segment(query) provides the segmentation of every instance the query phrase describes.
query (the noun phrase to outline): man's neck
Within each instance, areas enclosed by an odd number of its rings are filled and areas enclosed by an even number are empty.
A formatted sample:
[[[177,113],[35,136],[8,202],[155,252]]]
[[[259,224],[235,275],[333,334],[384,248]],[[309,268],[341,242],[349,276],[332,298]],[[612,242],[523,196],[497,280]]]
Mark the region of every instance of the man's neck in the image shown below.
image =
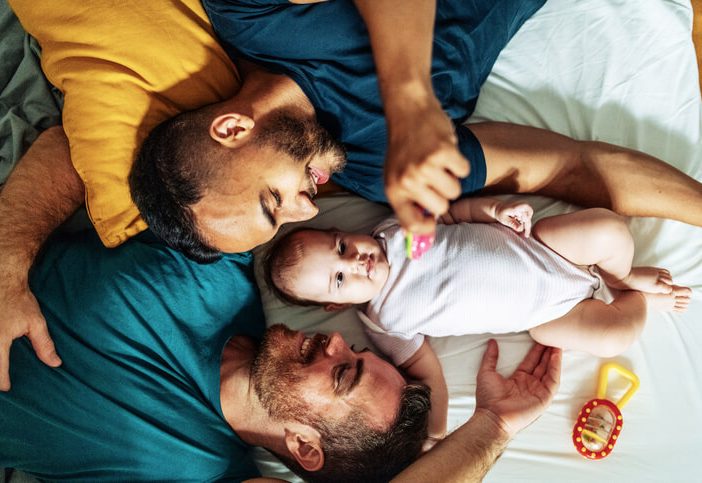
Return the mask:
[[[227,344],[223,352],[220,370],[220,398],[222,410],[226,421],[245,443],[255,446],[262,446],[279,453],[285,451],[283,436],[284,430],[281,424],[272,421],[267,412],[262,406],[254,390],[250,375],[251,365],[257,351],[257,346],[252,339],[242,336],[235,336]]]
[[[314,117],[315,113],[313,105],[298,85],[290,77],[283,75],[273,74],[252,63],[241,61],[239,65],[243,78],[243,82],[240,89],[226,106],[251,116],[255,120],[277,111],[294,112],[296,115]]]

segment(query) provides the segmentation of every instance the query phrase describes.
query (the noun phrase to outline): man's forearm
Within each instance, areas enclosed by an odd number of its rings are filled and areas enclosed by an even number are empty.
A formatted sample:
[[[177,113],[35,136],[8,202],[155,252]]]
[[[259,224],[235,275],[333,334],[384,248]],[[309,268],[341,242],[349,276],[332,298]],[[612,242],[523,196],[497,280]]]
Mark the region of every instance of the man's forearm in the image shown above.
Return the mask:
[[[464,482],[481,481],[508,444],[509,438],[497,419],[488,411],[478,409],[471,419],[428,452],[394,479],[394,482],[436,481],[447,482]]]
[[[61,127],[55,127],[43,132],[14,169],[0,193],[0,252],[5,270],[10,272],[5,276],[15,276],[19,279],[26,277],[28,271],[41,246],[51,233],[77,209],[83,201],[84,195],[83,184],[71,164],[68,142]]]
[[[431,79],[431,61],[434,23],[436,8],[436,0],[422,0],[409,2],[405,0],[354,0],[368,28],[386,114],[391,126],[394,116],[402,116],[403,107],[409,105],[411,100],[416,103],[435,102]]]

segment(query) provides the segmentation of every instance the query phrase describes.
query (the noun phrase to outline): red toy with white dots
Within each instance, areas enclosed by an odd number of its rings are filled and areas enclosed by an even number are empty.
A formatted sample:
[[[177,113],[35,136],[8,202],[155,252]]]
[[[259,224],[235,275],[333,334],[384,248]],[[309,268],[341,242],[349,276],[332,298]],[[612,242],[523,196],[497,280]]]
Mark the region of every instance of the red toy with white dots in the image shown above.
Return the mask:
[[[611,453],[620,435],[623,424],[622,409],[639,387],[639,380],[637,376],[623,367],[613,362],[603,364],[600,373],[597,394],[596,398],[589,401],[584,405],[579,414],[573,429],[572,438],[578,453],[587,458],[595,460],[604,458]],[[615,403],[605,398],[609,375],[610,371],[615,371],[628,380],[631,385],[621,399]]]

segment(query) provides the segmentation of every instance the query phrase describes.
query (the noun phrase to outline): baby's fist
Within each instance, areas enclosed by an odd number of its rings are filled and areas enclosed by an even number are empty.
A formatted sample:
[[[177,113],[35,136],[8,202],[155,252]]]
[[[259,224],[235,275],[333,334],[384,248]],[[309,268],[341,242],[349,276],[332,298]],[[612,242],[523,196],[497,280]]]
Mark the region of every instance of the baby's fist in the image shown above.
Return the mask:
[[[496,210],[496,218],[498,222],[513,229],[515,232],[520,233],[526,238],[530,236],[532,224],[533,209],[528,203],[522,202],[506,202],[499,205]]]

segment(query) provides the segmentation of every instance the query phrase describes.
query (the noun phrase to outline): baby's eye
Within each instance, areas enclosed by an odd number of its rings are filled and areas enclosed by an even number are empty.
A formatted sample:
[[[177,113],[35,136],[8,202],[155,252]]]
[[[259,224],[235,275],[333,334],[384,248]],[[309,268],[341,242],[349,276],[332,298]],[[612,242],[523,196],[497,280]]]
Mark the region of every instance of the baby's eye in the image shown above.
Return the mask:
[[[344,241],[340,241],[338,247],[338,251],[340,255],[343,255],[345,252],[346,248],[346,244]]]
[[[340,288],[343,283],[343,279],[344,279],[343,273],[339,272],[336,276],[336,287],[339,288]]]

